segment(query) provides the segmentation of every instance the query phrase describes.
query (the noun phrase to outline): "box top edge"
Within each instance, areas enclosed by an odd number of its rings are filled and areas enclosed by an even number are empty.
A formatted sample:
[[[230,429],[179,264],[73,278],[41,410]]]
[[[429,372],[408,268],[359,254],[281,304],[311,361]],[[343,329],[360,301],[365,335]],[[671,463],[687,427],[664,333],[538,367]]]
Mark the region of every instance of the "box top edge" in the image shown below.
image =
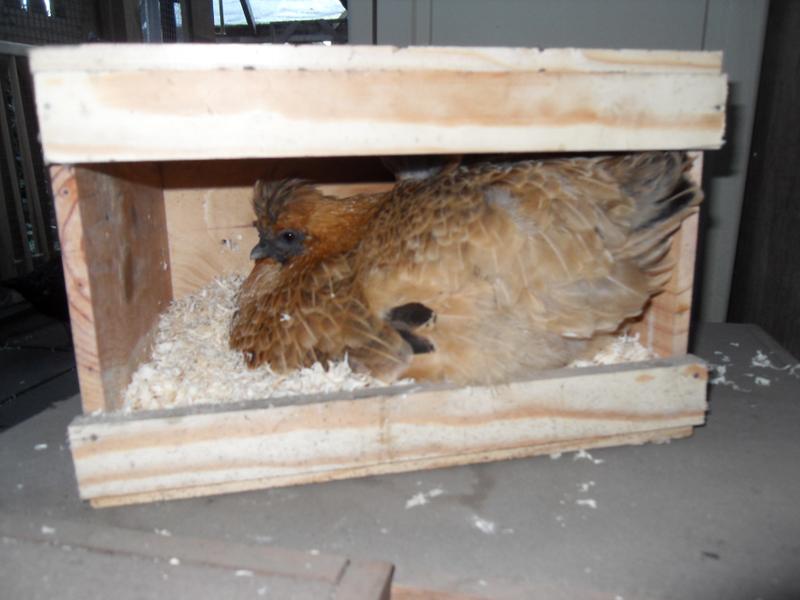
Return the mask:
[[[86,72],[151,70],[208,70],[231,69],[276,70],[289,69],[338,70],[444,70],[494,72],[543,70],[574,72],[650,72],[719,74],[722,67],[722,52],[671,50],[493,47],[423,46],[412,47],[344,45],[327,47],[309,46],[234,44],[86,44],[66,46],[50,46],[33,49],[30,54],[33,73],[81,71]]]

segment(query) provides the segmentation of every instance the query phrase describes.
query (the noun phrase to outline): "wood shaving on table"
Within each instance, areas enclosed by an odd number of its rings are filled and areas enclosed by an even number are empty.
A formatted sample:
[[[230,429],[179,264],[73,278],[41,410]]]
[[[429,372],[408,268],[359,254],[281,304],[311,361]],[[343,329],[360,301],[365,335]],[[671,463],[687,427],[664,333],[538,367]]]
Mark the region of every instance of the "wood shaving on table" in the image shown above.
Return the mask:
[[[267,367],[248,369],[241,353],[230,349],[228,343],[230,321],[236,309],[236,294],[245,277],[233,274],[218,277],[205,287],[172,303],[159,322],[151,360],[137,368],[125,393],[123,411],[156,410],[202,404],[211,404],[361,389],[369,387],[386,387],[385,383],[368,375],[353,372],[346,360],[330,364],[327,370],[319,363],[288,374],[275,374]],[[576,367],[613,364],[651,359],[653,355],[639,343],[638,336],[621,335],[589,361],[576,361],[569,366]]]

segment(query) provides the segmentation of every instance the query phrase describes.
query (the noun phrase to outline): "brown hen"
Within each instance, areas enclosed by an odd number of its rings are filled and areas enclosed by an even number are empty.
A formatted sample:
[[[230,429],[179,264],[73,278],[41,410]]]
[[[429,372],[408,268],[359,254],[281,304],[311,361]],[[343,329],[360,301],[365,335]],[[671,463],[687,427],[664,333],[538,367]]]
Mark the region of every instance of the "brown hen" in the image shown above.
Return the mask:
[[[242,286],[231,331],[230,347],[243,351],[250,367],[267,364],[279,372],[347,356],[353,366],[388,381],[401,377],[462,383],[502,381],[540,369],[562,366],[585,353],[594,340],[616,331],[626,319],[639,315],[650,297],[662,290],[671,273],[667,256],[671,235],[701,200],[701,193],[684,178],[690,163],[681,152],[656,152],[629,155],[494,163],[449,168],[426,179],[401,181],[390,192],[339,199],[323,195],[312,185],[297,180],[256,184],[254,203],[260,240],[252,252],[257,265]]]

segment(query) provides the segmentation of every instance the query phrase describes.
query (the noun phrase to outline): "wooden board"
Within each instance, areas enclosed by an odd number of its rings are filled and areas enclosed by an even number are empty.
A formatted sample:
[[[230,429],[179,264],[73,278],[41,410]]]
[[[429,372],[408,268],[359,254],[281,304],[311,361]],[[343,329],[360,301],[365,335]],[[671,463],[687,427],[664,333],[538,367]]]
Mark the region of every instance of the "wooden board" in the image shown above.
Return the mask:
[[[687,217],[673,237],[669,257],[674,263],[672,276],[665,289],[662,293],[652,298],[643,315],[631,325],[630,331],[639,334],[641,343],[659,356],[665,357],[683,354],[688,351],[692,309],[693,291],[698,239],[699,212]],[[695,151],[692,155],[694,161],[688,178],[698,186],[702,186],[703,154]]]
[[[172,298],[164,205],[159,173],[156,165],[111,165],[94,168],[54,166],[51,173],[75,351],[84,413],[117,408],[132,374],[149,353],[149,345],[154,326]]]
[[[375,155],[462,152],[509,152],[719,148],[722,142],[727,85],[718,53],[680,52],[449,48],[326,47],[165,45],[144,47],[93,45],[74,48],[36,49],[31,55],[43,148],[48,162],[89,162],[303,156]]]
[[[488,387],[457,387],[442,385],[420,385],[336,394],[148,412],[78,417],[69,427],[69,438],[81,497],[103,506],[186,497],[506,459],[594,447],[663,440],[690,435],[692,427],[704,423],[707,374],[703,363],[694,357],[687,356],[640,363],[593,368],[559,370],[541,373],[527,380]]]
[[[386,562],[354,560],[341,556],[199,538],[112,527],[89,520],[73,521],[0,512],[0,555],[2,562],[0,569],[9,598],[55,597],[72,599],[114,596],[123,599],[144,598],[195,598],[200,597],[257,598],[268,588],[271,597],[304,600],[331,598],[339,600],[388,600],[394,566]],[[40,569],[42,560],[48,565],[45,573]]]

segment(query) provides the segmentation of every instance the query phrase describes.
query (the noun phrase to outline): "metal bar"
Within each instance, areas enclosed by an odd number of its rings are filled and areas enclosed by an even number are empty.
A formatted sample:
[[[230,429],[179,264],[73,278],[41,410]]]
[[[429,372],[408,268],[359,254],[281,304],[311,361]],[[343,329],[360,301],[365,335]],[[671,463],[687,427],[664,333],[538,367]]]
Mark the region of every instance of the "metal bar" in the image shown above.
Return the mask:
[[[253,35],[257,34],[256,24],[253,11],[249,0],[239,0],[246,20],[249,27],[251,28]]]
[[[15,209],[17,225],[22,249],[22,258],[26,273],[33,269],[32,255],[28,242],[27,230],[17,178],[14,149],[12,143],[10,127],[5,102],[6,92],[4,84],[4,78],[0,78],[0,99],[3,103],[0,107],[0,135],[8,173],[11,185],[12,197]],[[8,73],[11,57],[6,57],[2,66],[2,72]]]
[[[163,32],[162,28],[160,4],[159,0],[140,0],[140,10],[143,42],[154,43],[163,42]]]
[[[179,0],[179,8],[181,19],[181,24],[179,27],[176,22],[176,37],[178,42],[191,42],[189,19],[190,10],[187,4],[187,0]]]
[[[27,55],[30,49],[34,47],[33,45],[12,42],[4,41],[0,41],[0,55],[28,56]]]
[[[223,0],[218,0],[218,4],[220,20],[220,32],[223,36],[225,33],[224,9]]]
[[[15,108],[15,121],[27,201],[37,253],[49,259],[49,251],[47,231],[42,209],[38,182],[33,162],[32,149],[29,137],[28,120],[22,94],[19,71],[17,61],[25,59],[22,57],[14,57],[10,59],[9,69],[10,85],[12,97]]]
[[[8,207],[3,182],[0,178],[0,280],[17,276],[16,266],[11,238],[12,234],[11,231],[10,218],[8,212]]]
[[[278,35],[277,43],[283,44],[288,42],[292,37],[296,30],[297,30],[298,24],[297,22],[290,22],[279,36]]]

